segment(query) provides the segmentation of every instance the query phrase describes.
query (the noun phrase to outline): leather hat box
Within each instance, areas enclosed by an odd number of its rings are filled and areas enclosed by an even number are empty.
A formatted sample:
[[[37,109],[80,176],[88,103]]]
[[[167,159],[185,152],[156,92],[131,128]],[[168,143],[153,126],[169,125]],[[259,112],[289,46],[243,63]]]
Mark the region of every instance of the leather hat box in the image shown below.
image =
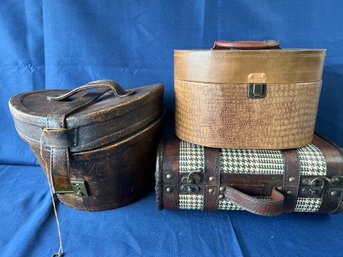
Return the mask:
[[[233,42],[217,41],[213,50],[174,50],[175,116],[176,135],[183,140],[209,147],[222,148],[267,149],[285,149],[301,147],[311,142],[313,135],[322,81],[322,75],[325,56],[325,50],[307,49],[279,49],[279,41],[251,42]]]
[[[119,207],[130,203],[141,197],[150,187],[153,183],[153,178],[157,143],[159,139],[159,131],[163,114],[162,104],[163,92],[163,85],[159,84],[146,86],[124,91],[118,84],[112,81],[94,81],[71,91],[63,90],[46,90],[26,92],[12,97],[9,103],[15,126],[20,136],[29,144],[47,176],[54,192],[63,203],[74,208],[82,210],[103,210]]]
[[[342,211],[343,207],[343,154],[342,149],[319,136],[315,135],[312,143],[300,148],[289,150],[261,150],[220,148],[209,148],[187,142],[174,137],[168,139],[159,146],[156,169],[156,193],[158,208],[202,210],[246,210],[256,214],[270,216],[279,214],[283,212],[311,212],[334,213]]]

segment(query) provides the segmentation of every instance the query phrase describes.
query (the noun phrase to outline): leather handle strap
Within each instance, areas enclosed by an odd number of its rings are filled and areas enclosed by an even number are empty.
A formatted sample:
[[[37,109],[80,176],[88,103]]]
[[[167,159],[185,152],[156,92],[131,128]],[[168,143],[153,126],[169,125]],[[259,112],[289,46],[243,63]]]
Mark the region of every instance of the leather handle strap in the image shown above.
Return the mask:
[[[283,194],[278,191],[275,186],[272,190],[271,195],[271,199],[262,199],[250,196],[234,188],[227,186],[224,193],[225,199],[231,201],[245,210],[259,215],[268,216],[273,216],[281,214],[283,211],[284,202],[284,198]]]
[[[84,90],[90,89],[93,88],[104,88],[108,89],[105,91],[111,91],[115,96],[120,98],[125,97],[134,93],[136,92],[133,90],[128,90],[126,91],[122,89],[120,85],[116,82],[111,80],[97,80],[99,81],[94,81],[81,86],[73,90],[72,90],[65,94],[58,96],[47,96],[48,100],[58,101],[67,99],[71,96]]]
[[[60,105],[59,108],[50,113],[47,117],[47,130],[45,134],[49,138],[55,137],[54,142],[62,141],[63,144],[55,144],[55,147],[50,146],[50,173],[52,177],[53,186],[55,193],[72,193],[73,189],[70,180],[69,150],[69,146],[76,142],[67,142],[68,140],[75,141],[75,137],[66,135],[68,128],[66,128],[66,119],[68,115],[94,103],[96,100],[110,90],[116,97],[125,97],[134,93],[134,90],[124,91],[117,82],[106,80],[101,80],[99,81],[94,81],[79,87],[65,94],[58,96],[48,97],[49,100],[57,101],[64,100],[77,93],[88,89],[95,88],[96,90],[91,91],[86,94],[71,101],[67,101]],[[71,135],[77,135],[77,132]],[[44,140],[48,142],[50,140]]]
[[[224,49],[230,49],[245,50],[249,50],[270,49],[280,49],[280,42],[276,40],[269,40],[265,41],[215,41],[214,43],[213,50]]]
[[[96,94],[87,94],[84,96],[73,101],[63,103],[59,108],[51,112],[47,117],[46,131],[43,138],[43,145],[50,148],[50,174],[52,178],[52,185],[55,193],[59,194],[64,193],[72,193],[73,189],[70,180],[69,150],[69,146],[76,143],[77,132],[72,133],[72,136],[68,136],[68,130],[66,127],[66,118],[69,114],[85,107],[93,103],[98,98],[104,94],[107,91],[98,89]],[[60,144],[48,144],[51,140],[56,143]]]

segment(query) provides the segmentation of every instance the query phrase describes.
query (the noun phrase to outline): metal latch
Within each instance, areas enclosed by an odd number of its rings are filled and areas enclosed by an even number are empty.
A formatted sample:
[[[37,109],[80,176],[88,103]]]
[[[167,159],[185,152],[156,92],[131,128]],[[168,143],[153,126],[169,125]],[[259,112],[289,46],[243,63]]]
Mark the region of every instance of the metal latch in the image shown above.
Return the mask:
[[[72,186],[71,185],[63,186],[55,186],[54,184],[53,189],[54,189],[54,193],[59,194],[64,194],[73,193],[74,191]]]
[[[180,191],[184,193],[187,193],[198,192],[201,190],[202,174],[201,172],[191,172],[186,176],[182,177],[180,183],[181,184]]]
[[[267,84],[263,83],[252,83],[248,84],[248,97],[253,99],[257,99],[264,98],[266,96],[267,88]]]
[[[325,181],[321,180],[323,179],[313,178],[305,178],[301,180],[300,187],[300,196],[303,197],[308,197],[310,196],[315,197],[319,197],[322,195],[324,187]]]
[[[71,180],[71,184],[73,189],[73,194],[80,197],[87,197],[88,195],[85,183],[85,181],[81,181]]]
[[[341,176],[335,176],[331,178],[325,177],[305,178],[301,180],[300,189],[300,196],[306,197],[311,196],[316,197],[320,197],[323,193],[324,189],[328,191],[331,197],[340,197],[343,193],[343,177]]]

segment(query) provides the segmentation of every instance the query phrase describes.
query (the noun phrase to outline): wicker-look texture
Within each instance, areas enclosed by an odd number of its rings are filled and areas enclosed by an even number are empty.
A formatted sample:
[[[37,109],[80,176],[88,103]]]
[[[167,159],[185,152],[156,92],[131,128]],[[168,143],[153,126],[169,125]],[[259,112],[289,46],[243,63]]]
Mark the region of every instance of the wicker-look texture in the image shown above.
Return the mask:
[[[249,99],[246,94],[247,84],[212,84],[175,81],[176,135],[182,139],[205,146],[221,148],[274,149],[282,149],[293,148],[305,145],[311,142],[313,134],[321,86],[321,82],[289,84],[268,84],[268,92],[266,97],[262,99]]]
[[[176,135],[180,138],[196,144],[218,148],[277,149],[297,148],[310,143],[313,135],[318,104],[321,88],[321,79],[325,54],[324,50],[253,50],[242,51],[238,50],[186,51],[175,51],[175,109]],[[250,84],[266,84],[266,96],[257,100],[248,96],[248,89]]]

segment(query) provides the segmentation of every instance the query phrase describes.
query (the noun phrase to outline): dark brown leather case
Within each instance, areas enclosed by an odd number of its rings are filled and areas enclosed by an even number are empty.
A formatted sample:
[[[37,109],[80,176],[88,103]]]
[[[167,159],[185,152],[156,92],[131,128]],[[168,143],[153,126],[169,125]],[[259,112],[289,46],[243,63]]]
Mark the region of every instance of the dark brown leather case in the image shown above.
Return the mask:
[[[283,212],[311,212],[336,213],[342,211],[343,183],[343,158],[342,151],[339,147],[319,136],[315,135],[312,143],[298,149],[282,150],[223,149],[205,147],[187,142],[173,137],[160,144],[158,152],[156,170],[156,187],[157,203],[159,208],[210,210],[246,210],[257,214],[266,216],[277,215]]]
[[[26,92],[12,97],[9,104],[18,133],[30,146],[41,165],[59,199],[66,205],[82,210],[103,210],[119,207],[130,203],[136,200],[146,192],[153,181],[155,157],[163,111],[162,107],[163,85],[159,84],[141,87],[125,91],[116,83],[112,81],[94,81],[71,91],[61,90],[47,90]]]

